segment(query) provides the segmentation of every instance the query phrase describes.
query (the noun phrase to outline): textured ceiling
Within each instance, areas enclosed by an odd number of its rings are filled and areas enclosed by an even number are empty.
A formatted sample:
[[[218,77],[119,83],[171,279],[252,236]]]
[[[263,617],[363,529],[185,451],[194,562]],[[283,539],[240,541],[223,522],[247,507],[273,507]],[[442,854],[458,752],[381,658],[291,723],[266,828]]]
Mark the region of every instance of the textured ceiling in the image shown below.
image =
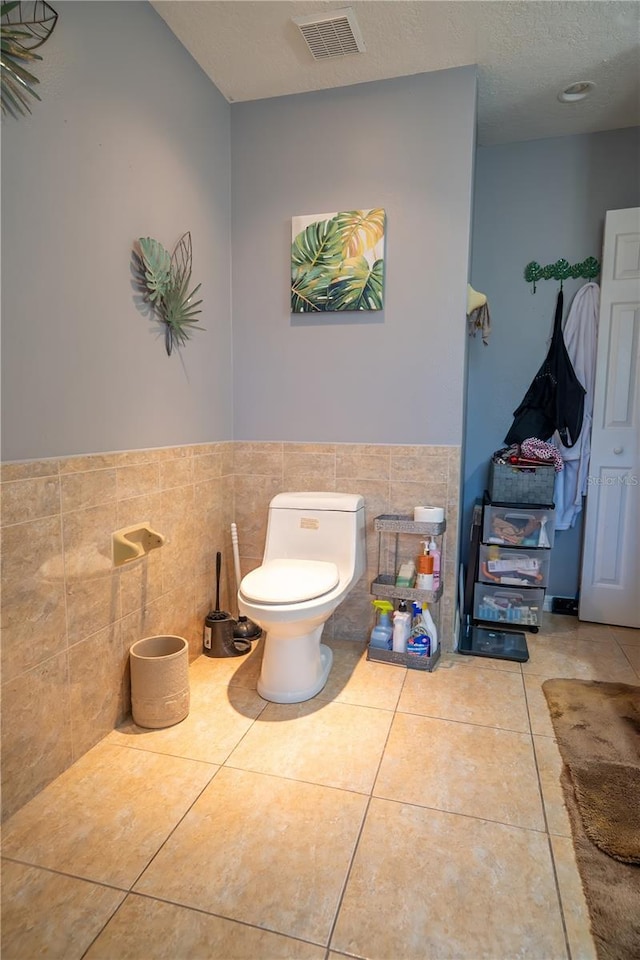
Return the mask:
[[[640,4],[637,0],[566,2],[555,0],[364,0],[325,2],[281,2],[277,0],[155,0],[153,6],[229,102],[261,99],[477,63],[479,69],[478,142],[484,145],[608,129],[640,124]],[[315,62],[291,17],[332,11],[348,6],[354,10],[367,47],[366,53]],[[597,85],[587,101],[561,105],[556,94],[569,83],[586,79]]]

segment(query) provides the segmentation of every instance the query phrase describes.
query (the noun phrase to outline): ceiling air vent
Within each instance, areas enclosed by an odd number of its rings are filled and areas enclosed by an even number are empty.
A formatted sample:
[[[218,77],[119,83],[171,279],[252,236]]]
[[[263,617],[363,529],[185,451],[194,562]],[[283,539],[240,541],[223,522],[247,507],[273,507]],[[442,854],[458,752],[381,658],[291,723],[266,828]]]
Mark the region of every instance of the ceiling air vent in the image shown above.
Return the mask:
[[[366,47],[352,8],[342,8],[329,13],[293,18],[293,22],[298,26],[314,58],[318,60],[365,52]]]

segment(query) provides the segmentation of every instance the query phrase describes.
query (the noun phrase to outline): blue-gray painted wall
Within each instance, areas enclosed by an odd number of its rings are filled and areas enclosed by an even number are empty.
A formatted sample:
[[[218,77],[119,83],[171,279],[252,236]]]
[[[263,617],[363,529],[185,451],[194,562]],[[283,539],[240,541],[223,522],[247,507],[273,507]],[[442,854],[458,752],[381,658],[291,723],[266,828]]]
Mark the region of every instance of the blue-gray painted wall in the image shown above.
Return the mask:
[[[60,18],[34,69],[40,80],[41,103],[35,102],[31,116],[2,120],[2,451],[4,460],[33,458],[232,439],[230,259],[230,106],[148,3],[55,2]],[[202,282],[203,328],[184,350],[167,357],[161,328],[137,310],[131,272],[131,247],[139,236],[153,236],[171,249],[187,229],[193,234],[193,283]]]
[[[601,259],[605,211],[640,205],[640,127],[482,148],[477,150],[474,196],[471,284],[488,295],[492,324],[490,342],[486,348],[478,337],[469,341],[464,468],[463,550],[466,558],[471,508],[486,486],[489,457],[501,446],[512,421],[512,411],[518,406],[547,351],[558,287],[556,281],[541,281],[534,296],[523,277],[524,268],[532,259],[544,266],[564,256],[571,264],[591,256]],[[549,594],[574,597],[578,588],[582,523],[578,521],[573,529],[557,534],[552,558]],[[565,314],[577,289],[585,280],[570,280],[564,284]]]
[[[234,353],[234,437],[238,440],[267,440],[453,444],[462,442],[466,300],[475,124],[475,68],[463,68],[312,93],[232,105],[233,311]],[[385,309],[379,313],[290,315],[291,220],[292,216],[383,206],[387,214]]]

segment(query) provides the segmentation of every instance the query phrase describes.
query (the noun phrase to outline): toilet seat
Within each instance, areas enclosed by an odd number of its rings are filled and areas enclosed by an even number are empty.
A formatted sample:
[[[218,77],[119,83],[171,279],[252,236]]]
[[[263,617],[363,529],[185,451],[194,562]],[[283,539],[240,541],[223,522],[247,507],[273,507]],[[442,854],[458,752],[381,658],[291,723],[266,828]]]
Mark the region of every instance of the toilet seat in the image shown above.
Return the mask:
[[[294,604],[318,598],[334,589],[339,584],[339,571],[334,563],[323,561],[277,559],[268,561],[244,577],[241,586],[241,592],[247,600],[265,604]]]

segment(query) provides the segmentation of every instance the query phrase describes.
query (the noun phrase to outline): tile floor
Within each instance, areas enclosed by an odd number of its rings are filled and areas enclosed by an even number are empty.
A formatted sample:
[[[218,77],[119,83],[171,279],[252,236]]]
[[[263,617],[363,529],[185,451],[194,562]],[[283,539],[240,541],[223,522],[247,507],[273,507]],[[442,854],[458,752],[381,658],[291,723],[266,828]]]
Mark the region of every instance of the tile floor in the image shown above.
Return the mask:
[[[576,622],[575,618],[547,616],[542,632],[528,636],[530,659],[526,664],[449,655],[432,675],[368,661],[360,644],[333,641],[335,663],[323,693],[305,704],[279,705],[264,702],[255,692],[260,650],[241,660],[197,659],[191,666],[192,709],[186,721],[165,730],[143,731],[129,722],[109,735],[5,824],[2,849],[3,960],[30,960],[37,957],[97,960],[336,960],[343,956],[383,960],[595,958],[559,782],[560,760],[541,687],[544,678],[558,675],[640,683],[640,632]]]

